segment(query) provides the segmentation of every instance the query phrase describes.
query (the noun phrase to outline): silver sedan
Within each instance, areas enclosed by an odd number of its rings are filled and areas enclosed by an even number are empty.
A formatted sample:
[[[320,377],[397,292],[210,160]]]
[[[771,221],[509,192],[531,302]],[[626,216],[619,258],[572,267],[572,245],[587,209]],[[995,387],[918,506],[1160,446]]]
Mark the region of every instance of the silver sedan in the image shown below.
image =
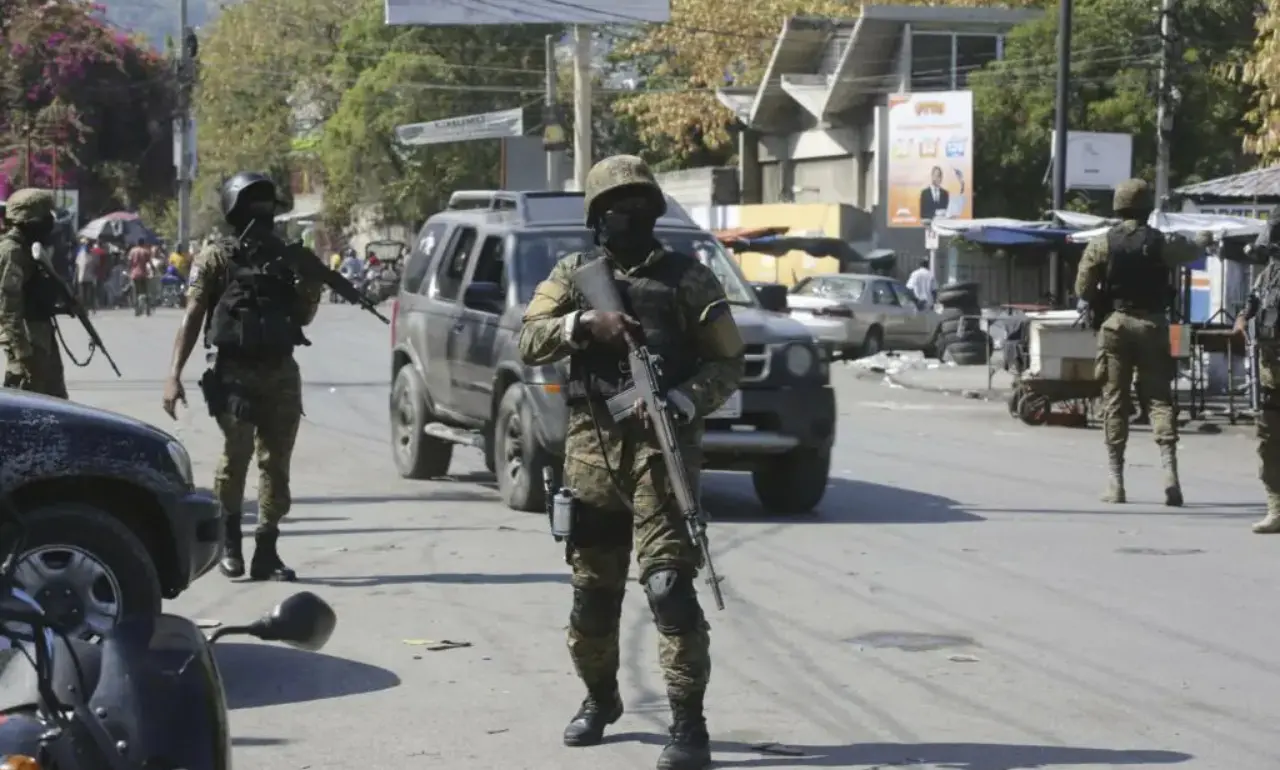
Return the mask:
[[[883,350],[922,350],[931,355],[936,343],[942,316],[929,307],[923,308],[913,293],[899,281],[884,276],[861,274],[833,274],[807,277],[794,286],[788,296],[789,315],[808,328],[820,344],[827,345],[835,355],[851,358],[872,355]]]

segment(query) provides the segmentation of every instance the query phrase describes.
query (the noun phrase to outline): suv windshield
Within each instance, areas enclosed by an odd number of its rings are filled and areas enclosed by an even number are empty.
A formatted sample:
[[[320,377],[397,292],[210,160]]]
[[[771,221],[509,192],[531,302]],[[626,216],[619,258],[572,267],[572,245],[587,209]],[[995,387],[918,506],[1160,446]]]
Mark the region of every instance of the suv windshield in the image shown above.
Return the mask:
[[[517,235],[514,265],[521,302],[529,302],[538,283],[548,276],[557,261],[570,253],[584,251],[594,247],[590,231],[584,230],[527,232]],[[731,304],[755,307],[757,303],[754,291],[746,284],[734,263],[718,241],[704,233],[693,231],[659,231],[655,234],[659,241],[671,250],[696,256],[711,269],[723,285],[727,299]]]

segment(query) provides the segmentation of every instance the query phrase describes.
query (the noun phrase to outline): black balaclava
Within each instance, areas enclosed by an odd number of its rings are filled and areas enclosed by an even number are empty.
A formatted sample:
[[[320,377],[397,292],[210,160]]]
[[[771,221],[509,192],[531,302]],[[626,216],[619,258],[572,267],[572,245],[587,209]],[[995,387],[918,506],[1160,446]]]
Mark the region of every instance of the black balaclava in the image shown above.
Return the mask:
[[[55,227],[55,219],[51,213],[34,221],[25,221],[16,225],[16,229],[32,242],[47,245],[52,239]]]
[[[269,232],[274,228],[274,219],[278,206],[274,191],[269,185],[255,185],[243,193],[243,198],[227,218],[229,224],[238,231],[248,231],[260,233]]]
[[[655,247],[654,231],[659,214],[652,197],[639,193],[621,195],[604,202],[604,208],[595,225],[595,235],[597,243],[605,247],[609,253],[625,264],[636,264],[646,259]]]

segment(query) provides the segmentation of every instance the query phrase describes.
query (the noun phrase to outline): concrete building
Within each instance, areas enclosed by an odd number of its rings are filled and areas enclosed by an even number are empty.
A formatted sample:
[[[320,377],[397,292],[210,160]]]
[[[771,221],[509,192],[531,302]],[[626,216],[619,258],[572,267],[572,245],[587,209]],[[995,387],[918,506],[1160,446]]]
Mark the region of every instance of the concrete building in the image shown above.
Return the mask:
[[[841,203],[863,213],[847,218],[854,230],[841,235],[858,245],[892,249],[911,254],[924,253],[925,229],[886,227],[888,94],[965,90],[969,73],[1004,56],[1004,36],[1014,25],[1035,19],[1040,12],[1024,10],[917,6],[864,6],[856,19],[796,18],[788,20],[779,36],[762,83],[754,89],[726,88],[717,93],[720,101],[737,115],[743,128],[739,136],[739,181],[742,203]]]

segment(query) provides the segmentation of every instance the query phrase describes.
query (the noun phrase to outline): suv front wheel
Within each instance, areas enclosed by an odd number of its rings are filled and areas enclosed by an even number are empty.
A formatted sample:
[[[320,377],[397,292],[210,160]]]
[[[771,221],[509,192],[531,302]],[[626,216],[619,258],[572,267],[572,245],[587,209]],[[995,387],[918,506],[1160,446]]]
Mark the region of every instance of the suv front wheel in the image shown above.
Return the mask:
[[[809,513],[820,503],[825,494],[830,472],[830,449],[797,449],[754,469],[752,475],[754,489],[761,504],[768,513],[780,515],[797,515]]]
[[[504,393],[498,408],[493,431],[494,461],[499,490],[506,505],[515,510],[533,512],[542,511],[545,505],[545,494],[542,477],[543,470],[550,462],[549,454],[539,443],[534,430],[524,384],[513,384]]]
[[[418,480],[436,478],[446,475],[452,459],[453,443],[424,434],[424,429],[429,419],[429,411],[420,382],[410,365],[399,368],[394,381],[391,402],[391,428],[394,459],[401,477]]]

